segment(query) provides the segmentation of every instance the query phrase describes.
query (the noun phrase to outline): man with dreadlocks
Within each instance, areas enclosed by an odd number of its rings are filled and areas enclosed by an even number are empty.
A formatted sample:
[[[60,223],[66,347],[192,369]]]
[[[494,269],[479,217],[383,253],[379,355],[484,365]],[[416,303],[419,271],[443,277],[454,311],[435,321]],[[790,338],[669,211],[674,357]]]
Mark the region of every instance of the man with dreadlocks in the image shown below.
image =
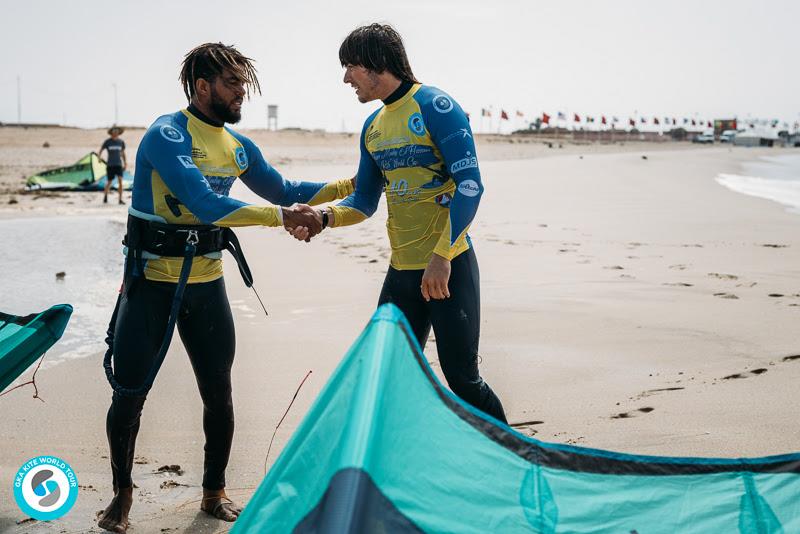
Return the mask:
[[[361,155],[354,192],[339,204],[318,212],[324,226],[336,227],[360,223],[374,214],[384,188],[389,215],[387,228],[392,251],[390,262],[378,303],[394,303],[406,316],[421,347],[425,346],[431,327],[434,331],[441,369],[452,391],[468,403],[501,421],[507,422],[501,402],[478,372],[478,353],[480,321],[479,274],[477,260],[467,230],[476,213],[483,190],[473,137],[467,115],[454,99],[439,89],[419,83],[412,72],[400,35],[389,25],[372,24],[355,29],[346,37],[339,49],[340,63],[345,68],[344,81],[355,89],[358,100],[363,103],[380,99],[384,104],[367,118],[361,134],[360,144]],[[299,239],[308,239],[309,231],[299,226],[292,233]]]
[[[109,350],[113,352],[113,371],[106,367],[114,392],[106,420],[115,496],[99,517],[98,526],[116,532],[126,532],[132,500],[132,467],[135,444],[146,394],[169,344],[168,324],[176,324],[190,359],[204,406],[203,425],[206,440],[201,509],[220,519],[233,522],[241,511],[225,495],[225,471],[229,457],[234,427],[230,374],[235,348],[234,325],[224,285],[220,249],[225,248],[216,241],[220,235],[232,236],[226,228],[255,225],[292,228],[300,225],[312,235],[321,229],[309,207],[288,208],[295,203],[318,204],[347,196],[354,189],[350,179],[327,183],[289,182],[270,166],[252,140],[224,126],[240,121],[243,98],[260,89],[252,61],[232,47],[214,42],[196,47],[184,57],[180,78],[189,104],[187,108],[158,118],[145,134],[138,149],[126,244],[126,266],[123,287],[109,330]],[[227,196],[237,178],[261,197],[281,207],[250,205]],[[197,248],[197,257],[189,256],[190,270],[182,269],[187,256],[179,257],[191,241]]]

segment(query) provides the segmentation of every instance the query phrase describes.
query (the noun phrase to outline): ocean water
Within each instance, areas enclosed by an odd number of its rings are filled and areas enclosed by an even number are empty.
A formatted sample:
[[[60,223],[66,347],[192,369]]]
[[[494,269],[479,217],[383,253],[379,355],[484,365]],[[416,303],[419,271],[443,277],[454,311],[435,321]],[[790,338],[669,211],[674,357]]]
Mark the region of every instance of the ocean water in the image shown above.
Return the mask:
[[[105,334],[121,282],[123,260],[121,241],[125,231],[123,221],[97,217],[55,217],[47,218],[0,219],[0,311],[16,315],[25,315],[41,311],[55,304],[68,303],[75,309],[62,339],[49,350],[42,366],[42,370],[67,359],[101,354],[105,352]],[[57,272],[65,272],[63,279],[56,279]],[[28,380],[30,370],[22,375]]]
[[[716,178],[719,183],[734,191],[745,194],[774,201],[787,207],[789,211],[800,214],[800,155],[796,154],[763,157],[755,161],[744,164],[742,174],[721,174]]]

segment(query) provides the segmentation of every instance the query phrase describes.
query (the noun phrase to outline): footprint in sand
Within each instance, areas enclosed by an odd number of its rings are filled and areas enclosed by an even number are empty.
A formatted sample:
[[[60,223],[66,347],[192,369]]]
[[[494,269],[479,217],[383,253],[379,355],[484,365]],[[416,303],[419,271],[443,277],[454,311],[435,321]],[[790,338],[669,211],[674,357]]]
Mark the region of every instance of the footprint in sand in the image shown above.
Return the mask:
[[[739,297],[734,294],[722,292],[718,293],[714,293],[713,295],[720,298],[727,299],[739,299]]]
[[[776,293],[772,293],[768,294],[769,297],[776,298],[784,297],[785,296],[784,294]]]
[[[661,284],[665,286],[686,287],[693,287],[693,284],[689,283],[681,282],[665,282],[667,283],[663,283]]]
[[[638,395],[638,399],[644,398],[664,392],[683,390],[686,389],[683,387],[667,387],[663,388],[658,388],[644,391]]]
[[[759,368],[740,373],[731,374],[722,378],[722,380],[741,379],[747,378],[751,376],[756,376],[767,372],[768,370],[765,368]]]
[[[762,247],[771,248],[787,248],[788,246],[789,245],[781,244],[761,244]]]
[[[783,357],[781,361],[786,362],[798,360],[800,360],[800,354],[798,355],[794,355]]]
[[[636,410],[625,412],[619,413],[610,417],[613,419],[623,419],[635,417],[639,413],[649,413],[655,410],[651,407],[643,407]]]
[[[685,270],[687,267],[687,265],[683,264],[676,264],[668,266],[669,269],[678,270]]]
[[[703,248],[703,245],[701,244],[682,244],[681,247],[701,248]]]
[[[612,270],[624,270],[624,267],[619,265],[613,265],[611,266],[604,266],[603,269]]]

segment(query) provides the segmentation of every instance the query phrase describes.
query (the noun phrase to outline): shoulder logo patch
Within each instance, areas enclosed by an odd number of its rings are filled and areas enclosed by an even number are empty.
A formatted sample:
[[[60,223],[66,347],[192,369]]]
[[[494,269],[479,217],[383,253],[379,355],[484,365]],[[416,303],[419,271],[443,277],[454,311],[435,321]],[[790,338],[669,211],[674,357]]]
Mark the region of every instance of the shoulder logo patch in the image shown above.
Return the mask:
[[[425,133],[425,126],[422,117],[420,113],[415,113],[410,116],[408,123],[408,126],[411,131],[418,136],[423,136]]]
[[[243,147],[238,147],[235,151],[235,159],[236,163],[240,170],[244,170],[248,165],[248,161],[247,156]]]
[[[165,124],[160,127],[160,132],[162,136],[169,141],[179,143],[184,141],[184,137],[182,133],[171,125]]]
[[[447,113],[453,109],[453,103],[451,99],[444,95],[439,95],[433,98],[432,104],[435,110],[440,113]]]

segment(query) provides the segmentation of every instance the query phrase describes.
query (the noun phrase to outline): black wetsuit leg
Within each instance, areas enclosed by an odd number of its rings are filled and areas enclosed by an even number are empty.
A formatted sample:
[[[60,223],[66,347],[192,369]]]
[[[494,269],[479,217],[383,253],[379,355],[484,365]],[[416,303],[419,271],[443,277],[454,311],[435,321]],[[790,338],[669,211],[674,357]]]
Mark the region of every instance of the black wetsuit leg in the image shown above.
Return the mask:
[[[232,398],[231,371],[235,350],[235,329],[223,279],[205,284],[195,284],[201,286],[198,297],[186,300],[178,321],[178,331],[189,356],[203,403],[203,426],[205,435],[203,488],[217,490],[225,487],[225,472],[229,459],[234,430],[234,415]]]
[[[475,251],[471,248],[451,261],[451,274],[448,285],[451,296],[447,299],[426,301],[422,298],[420,287],[424,270],[399,270],[389,267],[379,299],[379,305],[388,302],[394,303],[405,314],[420,345],[424,348],[431,326],[434,330],[440,365],[451,390],[466,402],[503,422],[507,422],[501,401],[481,377],[478,368],[478,352],[480,328],[480,309],[479,272]]]
[[[233,430],[233,412],[231,396],[230,371],[233,360],[235,341],[233,322],[223,280],[219,279],[210,283],[187,284],[178,318],[178,329],[191,360],[204,405],[204,428],[206,436],[206,453],[203,486],[209,489],[220,489],[225,486],[224,473],[229,456]],[[139,280],[121,301],[116,323],[114,347],[114,369],[116,378],[123,387],[139,387],[150,372],[165,332],[175,288],[173,283]],[[125,397],[114,393],[107,417],[107,429],[115,488],[132,486],[131,474],[136,438],[145,397]]]

